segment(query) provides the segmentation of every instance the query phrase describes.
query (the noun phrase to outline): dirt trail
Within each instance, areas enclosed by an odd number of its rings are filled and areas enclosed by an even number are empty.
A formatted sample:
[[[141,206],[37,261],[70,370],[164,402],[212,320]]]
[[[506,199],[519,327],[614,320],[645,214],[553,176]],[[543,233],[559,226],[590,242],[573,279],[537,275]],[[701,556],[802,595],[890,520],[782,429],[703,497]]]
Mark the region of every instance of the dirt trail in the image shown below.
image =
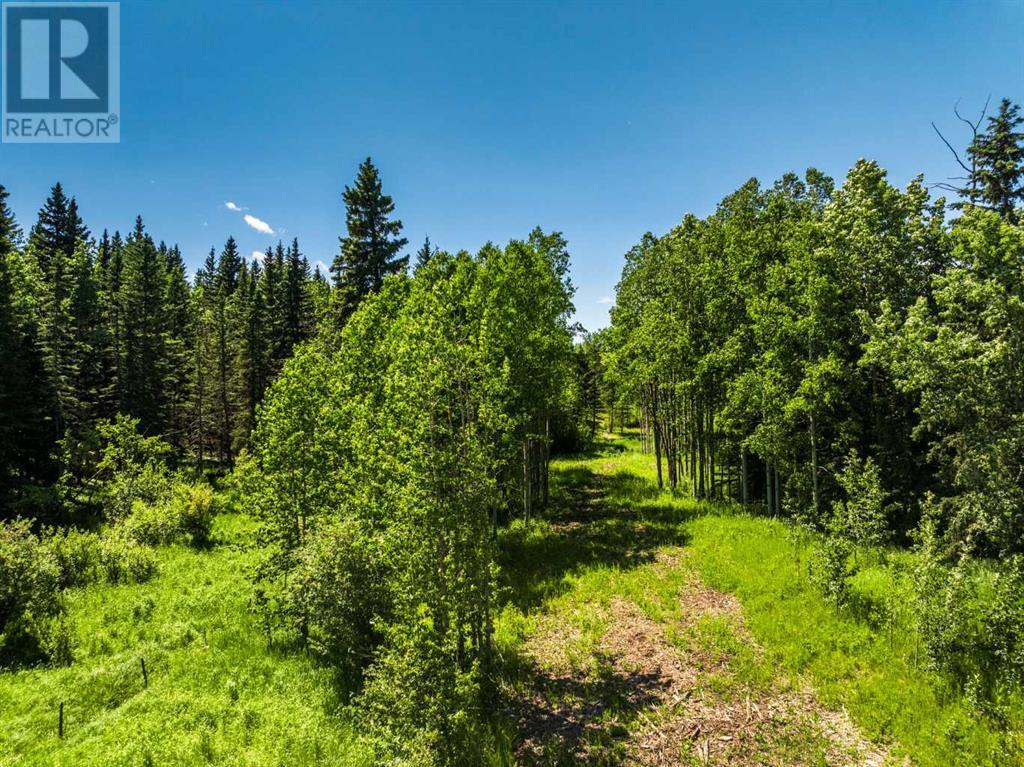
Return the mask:
[[[533,684],[519,711],[520,738],[515,751],[519,764],[684,765],[712,765],[733,767],[784,766],[877,767],[891,763],[886,753],[863,738],[845,713],[827,710],[809,688],[793,689],[780,679],[757,687],[736,680],[728,655],[710,650],[698,641],[680,641],[709,618],[718,618],[756,654],[762,653],[744,626],[740,603],[732,596],[708,589],[693,574],[678,593],[680,618],[669,625],[656,622],[632,602],[615,596],[606,603],[587,603],[582,607],[588,623],[601,625],[596,639],[584,635],[569,615],[544,614],[526,644],[527,661],[534,670]],[[600,511],[600,495],[591,489],[577,496],[576,519],[558,520],[560,536],[586,535],[586,517]],[[652,578],[663,578],[685,566],[686,549],[663,546],[645,565]]]

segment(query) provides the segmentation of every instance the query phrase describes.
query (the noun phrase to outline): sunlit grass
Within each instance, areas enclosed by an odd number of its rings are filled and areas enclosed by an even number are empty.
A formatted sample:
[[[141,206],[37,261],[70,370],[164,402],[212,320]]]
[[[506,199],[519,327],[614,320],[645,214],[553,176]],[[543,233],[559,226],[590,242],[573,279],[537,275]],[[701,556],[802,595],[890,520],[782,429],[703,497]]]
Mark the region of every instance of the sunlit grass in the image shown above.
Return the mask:
[[[0,765],[190,765],[211,763],[226,765],[330,765],[369,764],[339,713],[331,675],[301,654],[271,648],[250,605],[250,568],[254,560],[251,522],[237,515],[217,518],[214,548],[203,552],[177,546],[159,550],[159,575],[149,583],[127,586],[97,585],[69,592],[68,606],[75,637],[75,663],[68,668],[31,670],[0,674]],[[58,708],[64,702],[65,738],[58,739]],[[145,660],[149,684],[145,686],[140,663]]]
[[[925,669],[912,626],[907,572],[914,562],[908,552],[866,553],[854,582],[852,607],[840,613],[825,603],[807,581],[806,566],[814,541],[806,536],[799,547],[785,522],[743,514],[737,507],[696,503],[683,492],[657,491],[652,456],[642,455],[636,440],[615,439],[586,454],[554,461],[551,511],[527,525],[518,520],[499,533],[501,568],[493,676],[499,699],[493,707],[494,764],[512,764],[518,724],[502,712],[510,696],[525,694],[532,678],[522,659],[524,644],[550,619],[573,628],[562,649],[572,667],[599,677],[609,671],[596,649],[607,624],[602,610],[616,600],[627,600],[660,626],[667,640],[683,651],[700,650],[728,663],[729,673],[704,680],[707,687],[725,698],[781,685],[812,684],[827,706],[846,709],[867,736],[923,766],[1017,764],[995,723],[984,718],[940,676]],[[68,611],[74,635],[75,662],[69,668],[0,673],[0,765],[351,765],[372,763],[339,699],[330,671],[295,649],[271,646],[251,601],[251,569],[257,560],[252,521],[237,514],[216,519],[214,546],[202,551],[180,546],[159,549],[160,574],[147,584],[99,585],[68,591]],[[740,599],[744,629],[722,615],[687,622],[678,596],[694,578]],[[622,756],[620,728],[638,715],[612,700],[602,741],[609,754]],[[813,753],[820,745],[804,732],[793,732],[787,754]],[[56,735],[59,702],[65,703],[65,738]],[[573,512],[580,503],[592,505],[580,528]],[[1020,738],[1021,717],[1008,725]],[[148,686],[142,681],[141,660],[147,662]],[[553,753],[550,763],[572,763]]]

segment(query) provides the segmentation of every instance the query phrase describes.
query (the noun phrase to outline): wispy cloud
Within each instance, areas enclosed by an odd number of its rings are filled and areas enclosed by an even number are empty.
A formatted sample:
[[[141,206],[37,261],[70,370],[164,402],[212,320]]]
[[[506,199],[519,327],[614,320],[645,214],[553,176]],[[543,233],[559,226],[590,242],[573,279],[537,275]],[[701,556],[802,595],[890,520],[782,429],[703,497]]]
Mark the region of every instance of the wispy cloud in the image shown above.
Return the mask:
[[[603,296],[597,300],[597,304],[605,305],[609,305],[614,304],[614,297],[610,296]]]
[[[229,201],[225,203],[225,207],[230,210],[236,212],[242,212],[244,209],[239,206],[233,201]]]
[[[274,234],[273,228],[265,221],[247,213],[244,217],[245,223],[255,230],[261,233],[270,235]]]
[[[253,250],[250,255],[251,260],[255,262],[262,261],[265,255],[264,251]]]

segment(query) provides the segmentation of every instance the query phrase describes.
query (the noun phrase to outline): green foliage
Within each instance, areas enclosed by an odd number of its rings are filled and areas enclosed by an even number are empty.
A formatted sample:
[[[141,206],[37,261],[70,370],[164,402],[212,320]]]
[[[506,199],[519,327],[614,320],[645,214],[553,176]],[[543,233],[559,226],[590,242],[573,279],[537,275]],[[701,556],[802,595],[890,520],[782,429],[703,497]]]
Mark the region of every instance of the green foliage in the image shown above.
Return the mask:
[[[862,460],[853,449],[848,456],[837,479],[845,497],[833,504],[833,514],[845,535],[858,546],[878,546],[886,542],[890,529],[887,516],[886,493],[881,484],[879,468],[870,457]]]
[[[165,467],[159,464],[148,463],[141,466],[115,474],[111,480],[103,486],[100,494],[106,519],[116,524],[128,518],[135,510],[137,505],[154,506],[163,502],[169,497],[173,485],[172,480]]]
[[[460,648],[452,643],[454,636],[435,625],[431,609],[424,603],[416,612],[412,620],[391,624],[386,631],[384,648],[369,671],[366,685],[360,697],[361,716],[373,729],[387,751],[400,757],[403,764],[425,767],[482,763],[485,743],[477,712],[480,681],[479,669],[475,663],[466,668],[459,662]]]
[[[850,594],[849,578],[856,573],[856,566],[851,562],[853,547],[844,530],[836,526],[829,529],[813,552],[810,567],[811,582],[818,588],[826,600],[840,609],[848,602]]]
[[[100,567],[109,583],[142,583],[153,577],[157,571],[157,559],[152,549],[132,539],[127,533],[116,530],[101,537],[99,552]]]
[[[75,657],[72,666],[27,669],[0,675],[0,760],[14,760],[26,767],[50,767],[57,763],[109,767],[116,765],[203,765],[211,755],[215,764],[233,767],[370,767],[377,763],[356,728],[340,710],[332,670],[311,657],[268,644],[260,619],[251,611],[249,574],[261,555],[251,544],[255,526],[247,517],[220,514],[215,520],[214,539],[225,544],[203,549],[175,546],[155,550],[159,573],[143,584],[113,584],[102,581],[65,593],[66,626]],[[57,702],[65,701],[64,739],[57,739]],[[139,657],[146,659],[149,686],[143,686]]]
[[[47,651],[56,649],[50,639],[54,625],[53,620],[61,614],[62,606],[59,596],[60,569],[55,558],[31,531],[29,521],[21,520],[10,522],[0,522],[0,665],[5,667],[21,663],[38,661],[47,657]],[[63,662],[67,659],[63,654],[54,659]]]
[[[381,640],[374,623],[387,623],[391,615],[386,573],[381,558],[379,544],[358,520],[349,519],[328,527],[307,541],[296,553],[296,564],[284,586],[284,599],[296,630],[305,637],[311,648],[332,663],[348,681],[348,687],[354,687]]]
[[[367,295],[381,291],[385,277],[406,272],[409,256],[399,256],[399,251],[408,243],[407,239],[398,237],[403,226],[400,220],[390,220],[395,208],[392,197],[383,194],[380,176],[371,159],[367,158],[360,166],[354,186],[345,188],[343,196],[346,208],[346,236],[340,238],[341,247],[331,266],[337,305],[338,319],[344,323]]]
[[[271,617],[332,660],[350,681],[364,676],[367,720],[386,751],[451,764],[479,727],[480,666],[488,662],[494,603],[494,530],[500,511],[541,505],[545,494],[550,422],[558,416],[572,364],[572,347],[567,321],[571,307],[564,239],[536,231],[527,242],[512,242],[504,249],[487,246],[477,255],[436,253],[410,278],[391,277],[350,316],[336,344],[331,335],[301,348],[270,389],[253,436],[253,464],[244,483],[247,508],[262,521],[267,557],[259,573],[259,599]]]
[[[60,588],[81,587],[96,580],[100,559],[100,536],[95,533],[69,528],[44,530],[42,538],[44,546],[48,549],[57,565],[59,574],[58,583]]]
[[[1004,713],[1007,706],[1016,704],[1015,696],[1024,681],[1024,559],[1019,555],[993,566],[984,566],[966,557],[951,567],[942,563],[937,554],[937,543],[933,525],[929,524],[924,530],[924,550],[915,574],[919,629],[928,658],[933,666],[950,674],[982,710]]]

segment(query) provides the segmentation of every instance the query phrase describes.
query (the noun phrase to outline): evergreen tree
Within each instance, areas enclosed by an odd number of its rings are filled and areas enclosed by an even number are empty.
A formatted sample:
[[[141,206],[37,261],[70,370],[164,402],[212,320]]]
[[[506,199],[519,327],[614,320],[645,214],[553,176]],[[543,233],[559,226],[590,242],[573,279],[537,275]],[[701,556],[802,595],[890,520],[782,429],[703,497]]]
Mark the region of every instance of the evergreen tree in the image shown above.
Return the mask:
[[[119,297],[123,267],[124,245],[119,231],[111,239],[105,230],[99,246],[96,267],[103,327],[101,340],[102,346],[100,354],[103,376],[98,412],[100,417],[111,420],[121,409],[124,401],[123,382],[123,354],[124,326]]]
[[[996,116],[991,117],[986,131],[976,136],[967,152],[972,161],[973,172],[970,185],[961,191],[971,202],[995,211],[1006,220],[1016,224],[1018,217],[1016,206],[1024,202],[1024,132],[1018,129],[1024,122],[1019,106],[1003,98]]]
[[[232,295],[237,288],[244,261],[238,250],[237,243],[233,237],[229,237],[217,263],[217,286],[224,291],[225,295]]]
[[[370,292],[379,292],[385,276],[405,272],[409,256],[398,256],[399,252],[409,241],[399,237],[402,227],[401,220],[390,220],[395,207],[391,197],[383,194],[380,176],[371,159],[367,158],[360,166],[354,186],[345,188],[343,196],[346,207],[347,236],[340,238],[341,248],[331,267],[337,294],[339,320],[343,323]]]
[[[308,262],[299,249],[298,239],[294,239],[291,247],[288,252],[285,279],[285,323],[284,352],[286,356],[292,356],[295,346],[309,337],[312,330],[312,310],[309,290],[310,274]]]
[[[166,403],[163,385],[167,375],[167,367],[164,304],[167,281],[167,264],[144,227],[141,216],[136,219],[135,228],[124,247],[122,273],[118,294],[118,301],[123,325],[122,366],[122,408],[125,413],[138,418],[143,432],[154,435],[163,433],[166,425]]]
[[[37,309],[30,294],[20,288],[18,272],[20,266],[17,248],[21,235],[13,215],[7,205],[8,191],[0,184],[0,509],[6,510],[8,504],[14,499],[18,489],[25,484],[52,481],[50,454],[54,437],[50,422],[51,410],[48,404],[48,382],[39,348],[35,316]]]
[[[194,332],[189,288],[184,261],[176,245],[166,252],[166,282],[164,294],[164,308],[167,375],[163,384],[167,409],[167,437],[171,443],[183,449],[188,441],[190,414],[188,404],[191,398],[190,386],[192,379],[191,367],[193,359]]]
[[[416,254],[416,262],[414,268],[416,272],[423,268],[438,251],[436,247],[432,247],[429,236],[427,236],[423,244]]]

